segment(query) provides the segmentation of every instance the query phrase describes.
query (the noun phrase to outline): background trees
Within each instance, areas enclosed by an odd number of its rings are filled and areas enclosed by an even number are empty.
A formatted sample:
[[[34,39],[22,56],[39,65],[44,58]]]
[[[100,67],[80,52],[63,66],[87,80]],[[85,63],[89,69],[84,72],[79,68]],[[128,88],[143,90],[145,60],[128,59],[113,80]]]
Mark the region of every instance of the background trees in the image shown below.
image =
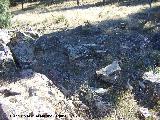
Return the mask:
[[[9,0],[0,0],[0,28],[8,27],[10,25],[10,21],[11,15],[9,9]]]

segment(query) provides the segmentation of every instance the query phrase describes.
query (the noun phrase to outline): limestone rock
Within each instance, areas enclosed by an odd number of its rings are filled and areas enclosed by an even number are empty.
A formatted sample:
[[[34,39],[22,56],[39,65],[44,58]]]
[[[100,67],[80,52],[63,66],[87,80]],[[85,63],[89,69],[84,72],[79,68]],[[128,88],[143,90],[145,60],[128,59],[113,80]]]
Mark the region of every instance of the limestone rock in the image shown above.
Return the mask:
[[[150,72],[145,72],[143,76],[143,79],[147,80],[153,83],[160,83],[160,73],[155,73],[152,71],[148,71]]]
[[[18,94],[10,94],[6,97],[4,96],[0,96],[0,101],[1,107],[6,116],[9,120],[16,119],[26,120],[25,114],[26,115],[30,116],[32,112],[32,119],[37,119],[37,117],[35,116],[49,115],[52,117],[47,117],[47,120],[51,120],[56,119],[56,117],[63,120],[63,119],[67,120],[72,119],[79,120],[83,120],[82,118],[78,117],[74,110],[74,105],[66,99],[62,92],[54,85],[50,86],[49,82],[50,83],[52,83],[46,76],[39,73],[33,73],[31,77],[31,75],[14,83],[12,83],[4,87],[1,87],[0,90],[3,91],[6,89],[11,92],[20,93]],[[58,115],[64,116],[60,118],[59,118]],[[40,118],[44,120],[44,116]],[[21,117],[17,115],[22,115],[22,117]]]
[[[0,72],[9,72],[10,70],[14,70],[15,68],[14,60],[12,56],[12,54],[9,48],[6,44],[10,41],[9,39],[9,35],[6,33],[8,32],[0,31]]]
[[[26,68],[30,67],[33,63],[34,61],[33,45],[34,44],[25,41],[21,41],[17,43],[13,46],[10,46],[13,56],[16,61],[17,66],[18,65],[17,67],[19,67],[23,69]]]
[[[146,119],[152,115],[149,111],[148,108],[146,108],[140,107],[138,113],[139,111],[140,116],[145,119]]]
[[[0,41],[4,43],[5,44],[9,43],[10,41],[10,37],[7,30],[1,29],[0,30]]]
[[[104,81],[112,83],[114,83],[114,80],[117,79],[118,75],[112,75],[115,73],[119,71],[121,71],[121,67],[119,65],[118,61],[113,61],[112,64],[109,65],[101,69],[96,71],[97,76],[101,76],[99,77]]]
[[[149,83],[145,84],[148,86],[149,91],[153,91],[153,99],[156,103],[157,102],[160,100],[160,73],[159,72],[155,73],[152,71],[148,71],[150,72],[145,72],[143,76],[143,79],[147,82]]]
[[[9,45],[10,48],[14,59],[17,66],[17,67],[22,69],[31,67],[32,65],[32,63],[33,65],[35,61],[34,60],[34,50],[33,52],[34,44],[34,39],[31,37],[22,32],[18,32],[15,34],[17,34],[15,39],[17,40],[15,40],[10,42]]]

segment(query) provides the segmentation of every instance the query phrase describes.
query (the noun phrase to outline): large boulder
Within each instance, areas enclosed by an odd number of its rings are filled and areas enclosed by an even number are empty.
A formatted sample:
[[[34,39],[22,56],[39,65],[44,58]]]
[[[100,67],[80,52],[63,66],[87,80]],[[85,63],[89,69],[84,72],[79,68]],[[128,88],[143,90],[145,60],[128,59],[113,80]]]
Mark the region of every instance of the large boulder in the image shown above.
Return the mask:
[[[68,56],[67,56],[65,48],[62,46],[60,42],[58,37],[54,36],[45,35],[36,40],[35,44],[34,47],[35,45],[34,52],[35,58],[37,62],[37,63],[34,67],[35,70],[37,71],[37,70],[42,72],[44,69],[45,68],[46,73],[48,69],[52,70],[56,68],[56,69],[60,67],[60,66],[64,66],[68,64],[67,61],[68,63]]]
[[[34,52],[33,54],[34,50],[33,52],[34,44],[34,39],[31,37],[22,32],[18,32],[17,31],[15,40],[12,40],[9,44],[9,46],[11,50],[13,57],[18,68],[24,69],[27,68],[31,67],[34,62],[35,62],[34,59]]]
[[[63,83],[67,81],[65,79],[69,80],[68,79],[68,74],[67,72],[69,68],[68,69],[69,64],[68,59],[68,54],[65,53],[67,52],[59,40],[59,37],[47,35],[44,35],[35,41],[34,48],[34,53],[36,62],[35,63],[33,66],[33,70],[44,74],[56,83],[62,84]],[[67,85],[65,84],[67,87],[68,85],[67,83]]]
[[[75,109],[73,104],[71,100],[67,100],[63,94],[46,76],[39,73],[34,73],[33,71],[29,70],[25,70],[20,73],[20,76],[23,78],[16,82],[0,88],[0,95],[1,93],[0,100],[0,106],[3,111],[0,116],[4,118],[4,114],[9,120],[17,119],[26,120],[26,116],[32,117],[32,119],[36,119],[41,116],[41,120],[47,118],[47,120],[59,119],[63,119],[67,120],[71,119],[78,120],[82,120],[82,118],[78,117],[74,110]]]

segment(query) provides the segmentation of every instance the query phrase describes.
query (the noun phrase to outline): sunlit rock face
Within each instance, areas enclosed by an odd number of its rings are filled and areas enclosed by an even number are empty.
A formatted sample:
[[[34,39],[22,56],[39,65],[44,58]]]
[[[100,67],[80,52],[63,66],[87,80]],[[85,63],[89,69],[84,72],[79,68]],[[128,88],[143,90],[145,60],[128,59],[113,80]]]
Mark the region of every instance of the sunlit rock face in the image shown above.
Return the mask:
[[[7,32],[8,31],[2,30],[0,30],[0,73],[6,73],[10,71],[10,72],[13,71],[14,71],[15,67],[14,60],[12,56],[12,54],[9,47],[7,45],[8,42],[10,42],[10,37]]]
[[[0,30],[0,41],[4,43],[5,44],[9,43],[10,41],[10,37],[7,30],[1,29]]]
[[[121,66],[120,68],[118,61],[113,61],[112,64],[109,65],[101,69],[96,71],[97,76],[100,76],[100,79],[107,82],[111,83],[115,83],[117,80],[120,74],[119,74],[121,70]]]
[[[160,74],[158,70],[159,70],[159,67],[158,67],[154,69],[157,69],[157,73],[156,71],[152,71],[146,72],[144,73],[143,78],[145,81],[143,82],[147,82],[147,83],[146,87],[147,85],[149,90],[152,94],[153,92],[153,101],[158,102],[160,99]]]
[[[23,79],[20,79],[20,80],[16,82],[0,88],[0,95],[1,93],[0,99],[1,109],[3,109],[3,118],[5,112],[5,117],[6,117],[10,120],[12,120],[16,118],[18,119],[25,120],[27,115],[36,119],[38,119],[36,117],[44,115],[46,115],[40,118],[44,119],[46,116],[48,120],[52,120],[58,118],[59,116],[57,115],[62,115],[60,119],[67,119],[67,120],[71,119],[75,119],[82,120],[82,118],[79,118],[76,114],[74,110],[75,109],[71,101],[67,100],[61,91],[44,75],[39,73],[34,73],[33,71],[29,70],[25,70],[20,73],[20,74]],[[22,115],[22,117],[21,118],[17,115]],[[51,115],[48,118],[47,115]]]

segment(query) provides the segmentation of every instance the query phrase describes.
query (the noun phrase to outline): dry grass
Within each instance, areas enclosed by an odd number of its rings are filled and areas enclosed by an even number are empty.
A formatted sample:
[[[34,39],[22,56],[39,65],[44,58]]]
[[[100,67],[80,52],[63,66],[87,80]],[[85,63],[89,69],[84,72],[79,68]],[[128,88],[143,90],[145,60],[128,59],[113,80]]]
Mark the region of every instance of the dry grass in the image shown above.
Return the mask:
[[[77,8],[75,2],[66,2],[62,4],[48,6],[44,6],[42,5],[38,6],[34,9],[23,11],[22,12],[21,7],[20,5],[16,7],[11,8],[11,10],[14,14],[13,18],[12,19],[12,28],[28,29],[31,27],[35,30],[39,29],[43,31],[44,33],[53,32],[58,30],[62,28],[74,28],[80,25],[84,24],[85,21],[89,21],[91,23],[96,24],[99,22],[108,20],[127,19],[128,19],[128,15],[130,15],[141,11],[149,7],[148,5],[126,6],[119,6],[116,4],[103,6],[95,7],[90,7],[82,9]],[[59,23],[54,22],[56,21],[56,20],[59,16],[63,16],[66,20]],[[83,4],[85,5],[90,4],[96,3],[98,1],[85,1]],[[154,3],[153,6],[157,6],[160,5],[160,2],[156,3]],[[25,4],[25,8],[26,6],[30,4]],[[70,8],[75,8],[76,9],[72,9]],[[67,25],[66,23],[67,20]]]
[[[120,120],[118,119],[125,120],[138,120],[138,119],[135,113],[137,113],[138,109],[138,107],[137,103],[134,98],[134,96],[130,91],[126,91],[119,96],[116,95],[117,99],[116,104],[115,112],[113,113],[108,117],[103,118],[102,120]]]

